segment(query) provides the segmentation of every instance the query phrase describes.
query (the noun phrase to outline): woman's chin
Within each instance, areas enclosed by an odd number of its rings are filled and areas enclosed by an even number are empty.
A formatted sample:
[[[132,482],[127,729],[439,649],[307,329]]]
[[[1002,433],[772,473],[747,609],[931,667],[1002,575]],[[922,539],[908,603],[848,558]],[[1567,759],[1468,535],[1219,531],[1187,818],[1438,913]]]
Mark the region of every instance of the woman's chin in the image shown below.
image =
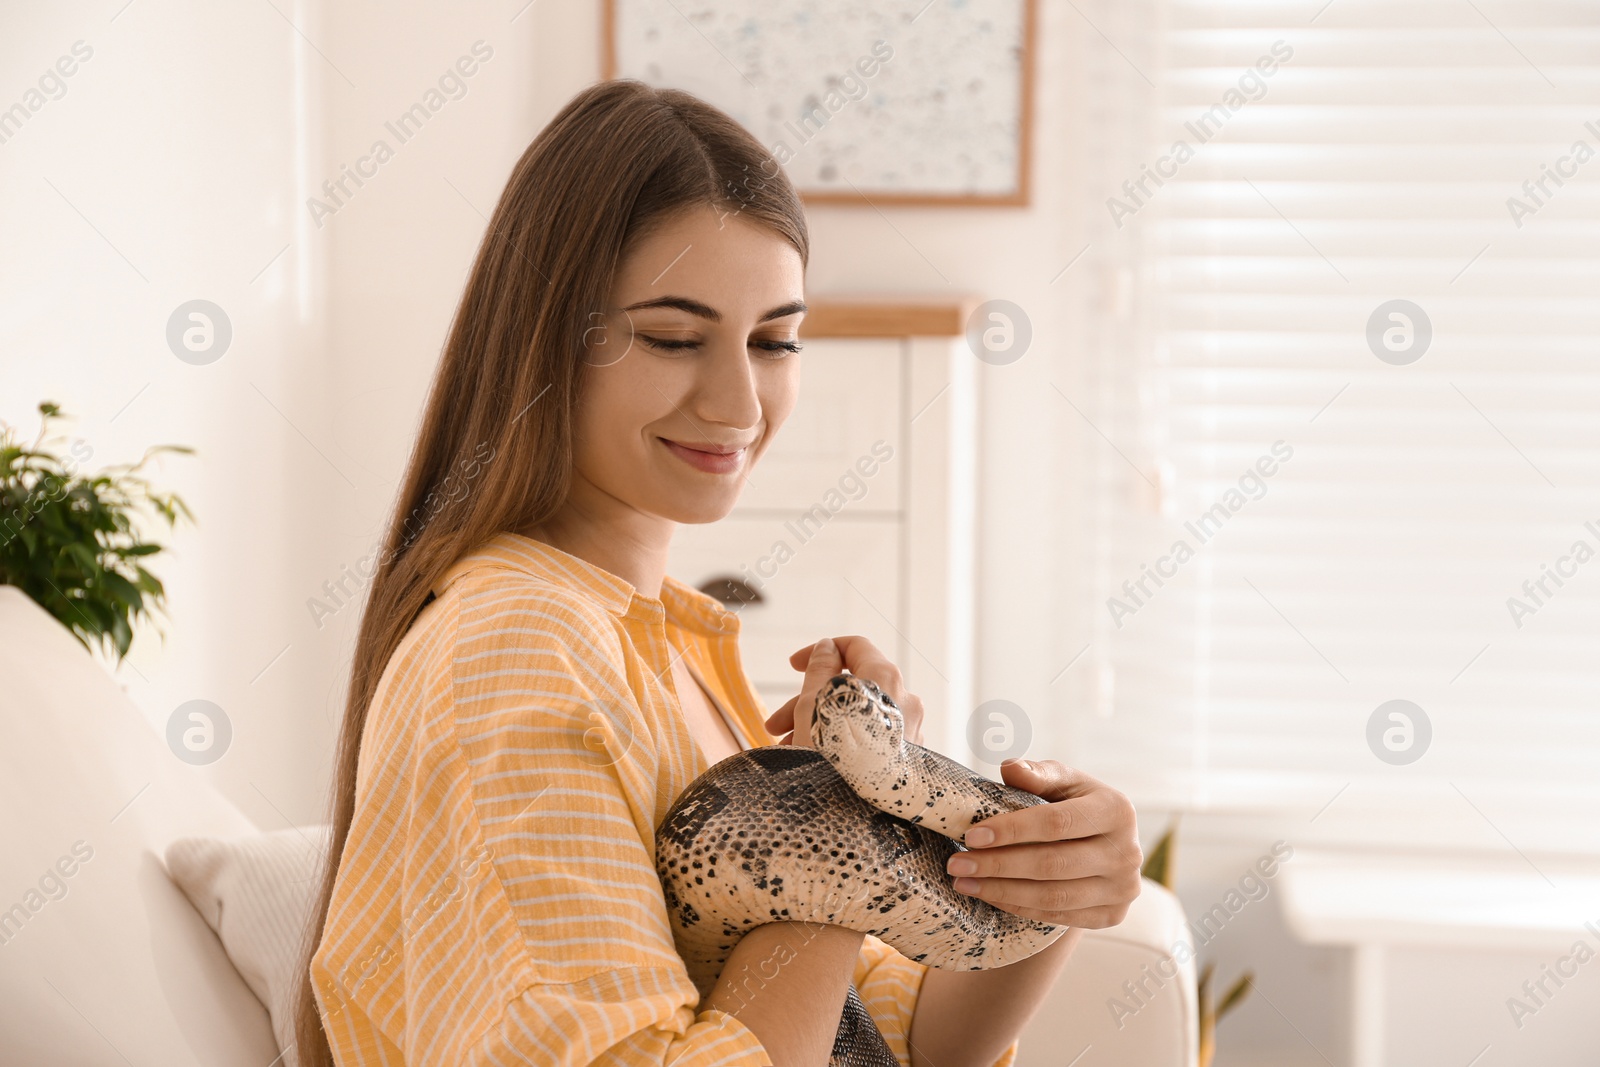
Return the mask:
[[[742,486],[733,486],[729,491],[721,493],[682,494],[673,501],[673,507],[664,513],[673,521],[685,525],[700,525],[716,522],[726,517],[737,504]]]

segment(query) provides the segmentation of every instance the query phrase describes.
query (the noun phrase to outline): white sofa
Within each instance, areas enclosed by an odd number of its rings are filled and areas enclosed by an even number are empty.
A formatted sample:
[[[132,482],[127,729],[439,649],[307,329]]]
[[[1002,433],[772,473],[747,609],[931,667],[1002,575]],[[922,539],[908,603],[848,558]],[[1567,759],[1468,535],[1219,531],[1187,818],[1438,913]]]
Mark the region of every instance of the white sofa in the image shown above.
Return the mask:
[[[107,674],[56,621],[16,589],[0,586],[0,807],[0,1013],[0,1063],[7,1065],[269,1067],[279,1054],[266,1010],[241,977],[206,922],[168,877],[161,857],[174,839],[189,836],[246,837],[260,830],[172,752]],[[1149,882],[1126,922],[1115,929],[1087,933],[1063,979],[1023,1037],[1018,1067],[1065,1067],[1089,1047],[1084,1064],[1190,1067],[1196,1060],[1196,1028],[1192,963],[1119,1026],[1107,1002],[1184,937],[1184,915],[1171,894]]]

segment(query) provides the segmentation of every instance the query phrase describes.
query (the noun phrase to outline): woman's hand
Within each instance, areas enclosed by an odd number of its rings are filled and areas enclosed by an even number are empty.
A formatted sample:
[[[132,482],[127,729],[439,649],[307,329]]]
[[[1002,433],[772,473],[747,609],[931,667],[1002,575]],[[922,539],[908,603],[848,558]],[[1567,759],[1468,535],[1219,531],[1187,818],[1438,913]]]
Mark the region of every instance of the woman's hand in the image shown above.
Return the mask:
[[[827,680],[847,670],[853,675],[875,682],[898,706],[904,719],[906,740],[919,744],[922,740],[923,705],[920,699],[906,690],[899,670],[866,637],[845,636],[834,639],[824,638],[791,654],[790,661],[794,669],[805,672],[800,694],[785,703],[765,721],[768,732],[775,736],[789,731],[780,743],[810,747],[809,727],[816,694]]]
[[[946,870],[957,877],[953,887],[1013,914],[1054,924],[1096,929],[1119,925],[1141,890],[1141,857],[1134,806],[1123,793],[1056,761],[1011,760],[1001,765],[1002,779],[1009,785],[1039,795],[1051,803],[996,815],[971,828],[963,840],[970,850],[951,857]]]
[[[1055,924],[1095,929],[1119,925],[1142,888],[1136,814],[1126,795],[1056,761],[1013,760],[1000,765],[1005,783],[1038,795],[1051,803],[991,817],[969,830],[964,840],[969,850],[951,857],[946,870],[956,878],[955,888],[1014,914]],[[800,694],[784,703],[765,723],[770,734],[790,733],[780,742],[810,747],[809,727],[816,694],[824,683],[844,669],[878,684],[903,711],[906,739],[920,744],[924,709],[919,698],[906,691],[900,671],[865,637],[848,636],[835,639],[825,638],[790,655],[791,666],[806,673]]]

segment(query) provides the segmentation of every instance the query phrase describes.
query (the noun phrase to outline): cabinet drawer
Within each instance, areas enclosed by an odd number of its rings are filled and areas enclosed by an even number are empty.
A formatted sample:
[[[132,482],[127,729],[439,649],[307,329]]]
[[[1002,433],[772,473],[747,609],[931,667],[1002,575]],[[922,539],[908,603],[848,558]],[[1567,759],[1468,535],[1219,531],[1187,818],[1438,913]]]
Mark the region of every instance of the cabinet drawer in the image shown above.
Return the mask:
[[[773,709],[772,693],[782,692],[777,704],[796,693],[800,676],[787,662],[791,652],[824,636],[865,635],[896,663],[905,656],[896,629],[901,609],[900,529],[898,520],[835,518],[803,538],[782,519],[741,517],[736,514],[715,524],[679,527],[669,558],[669,573],[697,588],[713,577],[732,576],[759,590],[764,601],[736,607],[741,619],[741,653],[744,669]]]
[[[902,422],[901,342],[894,340],[849,340],[825,339],[807,341],[802,356],[800,400],[753,471],[738,503],[741,509],[809,508],[832,490],[846,497],[860,496],[851,506],[876,511],[895,511],[901,507]],[[857,465],[865,457],[867,469],[878,468],[867,477]],[[883,442],[874,453],[874,442]]]

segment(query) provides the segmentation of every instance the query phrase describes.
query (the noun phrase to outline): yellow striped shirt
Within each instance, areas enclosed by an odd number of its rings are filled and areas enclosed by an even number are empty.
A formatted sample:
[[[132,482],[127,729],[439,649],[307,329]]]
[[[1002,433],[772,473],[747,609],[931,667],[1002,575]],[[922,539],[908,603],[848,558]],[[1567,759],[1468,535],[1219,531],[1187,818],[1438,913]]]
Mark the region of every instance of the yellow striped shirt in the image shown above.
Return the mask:
[[[754,1034],[731,1013],[696,1009],[699,997],[673,944],[654,861],[654,831],[675,798],[710,765],[680,713],[669,663],[685,655],[747,746],[770,744],[763,707],[739,664],[739,618],[704,594],[668,576],[658,598],[646,597],[617,575],[539,541],[504,531],[453,564],[385,667],[365,725],[358,768],[356,807],[311,975],[335,1059],[341,1067],[360,1065],[769,1065],[770,1059]],[[924,969],[869,935],[852,978],[901,1065],[909,1065],[908,1033]],[[995,1065],[1010,1067],[1015,1044]]]

